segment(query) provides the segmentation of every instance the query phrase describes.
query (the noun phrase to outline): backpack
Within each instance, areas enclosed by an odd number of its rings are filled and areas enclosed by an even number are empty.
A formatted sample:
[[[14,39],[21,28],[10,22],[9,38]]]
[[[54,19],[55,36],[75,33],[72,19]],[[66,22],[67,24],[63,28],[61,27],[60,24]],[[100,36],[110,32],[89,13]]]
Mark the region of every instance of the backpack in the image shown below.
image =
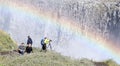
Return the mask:
[[[41,45],[44,45],[44,39],[41,40]]]

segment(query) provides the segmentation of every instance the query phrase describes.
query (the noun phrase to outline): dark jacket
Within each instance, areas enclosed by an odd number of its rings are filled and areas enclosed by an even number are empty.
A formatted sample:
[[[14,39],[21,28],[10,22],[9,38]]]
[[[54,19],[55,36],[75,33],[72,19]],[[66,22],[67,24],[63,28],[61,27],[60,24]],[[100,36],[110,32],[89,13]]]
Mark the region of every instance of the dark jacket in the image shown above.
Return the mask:
[[[27,43],[28,44],[33,44],[33,42],[31,38],[28,38]]]
[[[25,52],[29,53],[33,52],[33,51],[32,47],[27,46]]]

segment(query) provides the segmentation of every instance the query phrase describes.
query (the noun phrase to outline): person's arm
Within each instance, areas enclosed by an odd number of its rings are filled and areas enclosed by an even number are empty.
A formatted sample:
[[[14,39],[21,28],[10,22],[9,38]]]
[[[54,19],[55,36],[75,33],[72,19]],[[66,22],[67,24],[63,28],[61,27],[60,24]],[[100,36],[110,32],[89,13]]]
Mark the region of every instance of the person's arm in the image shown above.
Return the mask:
[[[30,38],[31,44],[33,44],[32,38],[31,40]]]
[[[31,39],[31,44],[33,44],[33,41]]]
[[[24,53],[26,49],[24,45]]]
[[[29,39],[27,39],[27,44],[29,44]]]
[[[21,51],[21,46],[20,47],[19,45],[18,50]]]

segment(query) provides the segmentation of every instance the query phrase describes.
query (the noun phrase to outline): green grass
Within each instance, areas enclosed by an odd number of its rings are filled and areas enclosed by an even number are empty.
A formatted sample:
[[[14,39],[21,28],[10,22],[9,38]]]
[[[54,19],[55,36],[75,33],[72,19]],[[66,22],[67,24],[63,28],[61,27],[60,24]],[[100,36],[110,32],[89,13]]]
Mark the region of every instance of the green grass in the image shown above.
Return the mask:
[[[17,44],[12,40],[8,34],[1,30],[0,31],[0,53],[2,51],[6,51],[15,49],[17,46]]]
[[[22,55],[11,55],[13,56],[9,55],[5,56],[0,56],[0,64],[2,64],[4,66],[83,66],[87,65],[88,66],[88,63],[89,62],[89,64],[89,65],[94,66],[94,63],[93,65],[92,61],[88,61],[88,62],[84,63],[80,63],[82,62],[79,60],[75,60],[68,58],[70,57],[62,56],[61,54],[54,52],[49,51],[45,53],[46,52],[34,51],[34,53]]]
[[[34,49],[34,52],[30,54],[18,55],[12,54],[14,55],[8,55],[0,56],[0,62],[1,66],[96,66],[94,63],[94,61],[86,59],[85,58],[81,60],[77,60],[69,58],[70,57],[62,56],[61,54],[51,51],[45,52],[47,53],[43,52],[39,52],[41,51],[39,50]],[[105,62],[102,63],[105,63],[109,66],[120,66],[118,65],[114,62],[109,60]]]
[[[106,60],[108,61],[104,62],[110,66],[120,66],[120,65],[119,65],[114,61],[111,59],[110,60]]]

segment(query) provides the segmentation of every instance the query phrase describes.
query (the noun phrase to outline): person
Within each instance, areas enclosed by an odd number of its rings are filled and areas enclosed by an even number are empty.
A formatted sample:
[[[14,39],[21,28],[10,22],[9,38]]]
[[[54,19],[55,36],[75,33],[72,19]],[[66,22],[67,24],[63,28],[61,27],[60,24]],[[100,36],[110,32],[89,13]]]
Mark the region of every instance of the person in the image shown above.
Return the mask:
[[[52,48],[51,44],[52,40],[49,40],[48,48],[50,46],[51,51],[52,49]]]
[[[44,41],[44,45],[43,46],[45,47],[43,47],[46,52],[47,50],[47,46],[45,45],[50,45],[50,48],[52,48],[50,42],[53,40],[50,40],[45,37]]]
[[[43,49],[44,51],[44,39],[46,38],[42,39],[41,40],[41,48],[42,46],[40,53]]]
[[[20,43],[22,44],[18,47],[18,51],[22,56],[24,54],[25,48],[24,43]]]
[[[32,46],[33,42],[30,36],[28,36],[27,42],[27,46],[29,44],[31,44]]]
[[[29,45],[27,46],[25,52],[29,54],[32,52],[33,52],[33,50],[31,44],[27,44]]]

